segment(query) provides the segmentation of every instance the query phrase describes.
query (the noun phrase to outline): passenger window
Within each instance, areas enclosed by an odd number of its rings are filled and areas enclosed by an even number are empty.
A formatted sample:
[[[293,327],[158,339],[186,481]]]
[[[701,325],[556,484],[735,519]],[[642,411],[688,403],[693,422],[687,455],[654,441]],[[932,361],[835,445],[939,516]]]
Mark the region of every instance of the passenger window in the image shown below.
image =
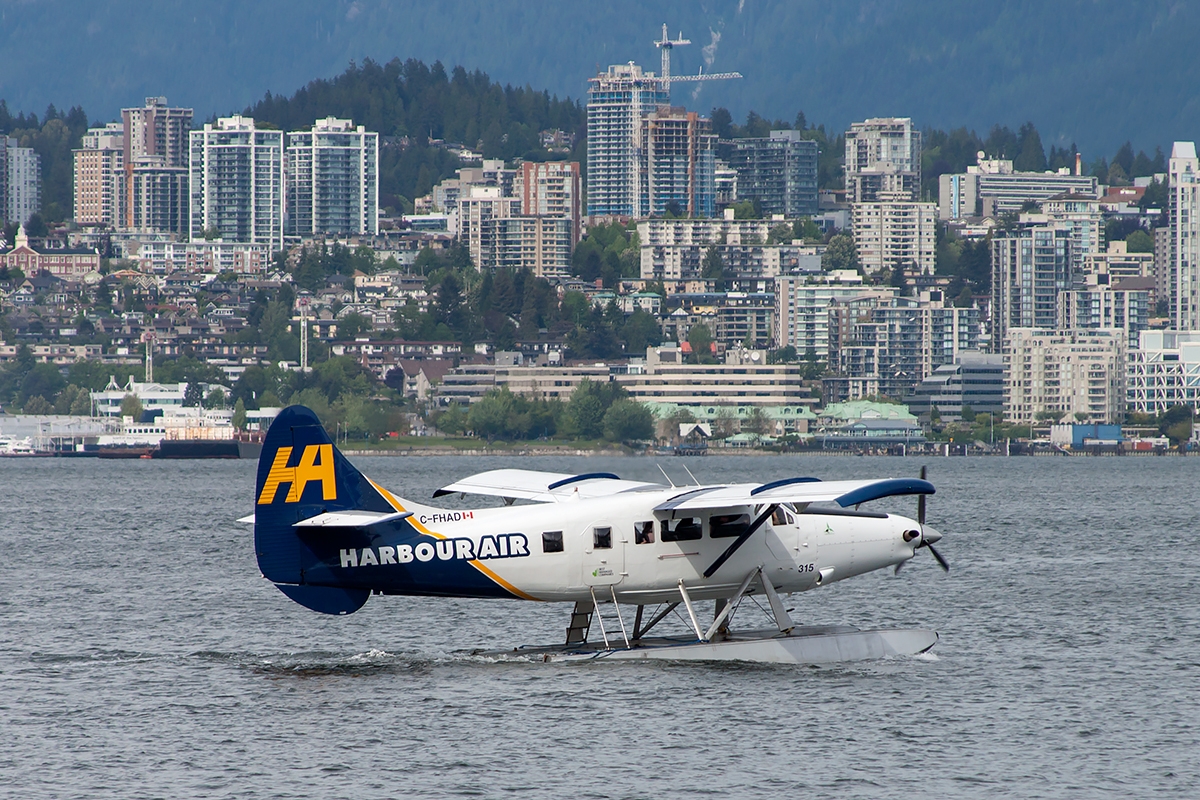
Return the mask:
[[[663,521],[662,538],[663,542],[697,540],[702,537],[702,526],[699,518],[684,518],[674,521],[674,526],[669,528],[671,521]]]
[[[791,513],[787,513],[786,512],[787,521],[789,525],[794,525],[796,521],[795,520]]]
[[[710,538],[731,538],[738,537],[750,527],[750,518],[747,514],[717,515],[710,518]]]
[[[551,531],[542,533],[543,553],[563,552],[564,548],[563,543],[563,535],[562,531]]]
[[[654,526],[652,521],[634,522],[635,544],[642,544],[653,543],[655,539],[654,534]]]
[[[596,527],[593,529],[594,537],[594,549],[611,549],[612,545],[612,531],[611,527]]]

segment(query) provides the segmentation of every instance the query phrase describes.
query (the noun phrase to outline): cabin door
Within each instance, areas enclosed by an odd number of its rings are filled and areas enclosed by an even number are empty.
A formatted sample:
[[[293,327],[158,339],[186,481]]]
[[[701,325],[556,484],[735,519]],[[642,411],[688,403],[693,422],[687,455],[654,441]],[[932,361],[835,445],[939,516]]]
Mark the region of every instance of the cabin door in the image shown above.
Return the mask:
[[[582,583],[589,586],[607,586],[620,583],[624,576],[624,554],[627,536],[625,531],[619,530],[613,523],[606,521],[596,521],[582,532],[584,548]]]

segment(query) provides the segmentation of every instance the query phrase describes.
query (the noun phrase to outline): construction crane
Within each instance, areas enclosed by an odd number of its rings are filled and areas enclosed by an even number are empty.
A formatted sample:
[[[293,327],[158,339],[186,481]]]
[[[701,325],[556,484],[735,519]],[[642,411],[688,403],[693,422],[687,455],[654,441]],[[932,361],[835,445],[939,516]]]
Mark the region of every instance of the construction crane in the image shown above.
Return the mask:
[[[684,39],[680,31],[678,39],[670,40],[667,26],[664,22],[662,29],[662,39],[652,43],[661,50],[661,64],[660,79],[665,89],[669,94],[671,83],[720,80],[739,78],[744,77],[738,72],[715,73],[691,75],[674,76],[670,75],[671,51],[674,47],[688,45],[692,43],[690,39]]]

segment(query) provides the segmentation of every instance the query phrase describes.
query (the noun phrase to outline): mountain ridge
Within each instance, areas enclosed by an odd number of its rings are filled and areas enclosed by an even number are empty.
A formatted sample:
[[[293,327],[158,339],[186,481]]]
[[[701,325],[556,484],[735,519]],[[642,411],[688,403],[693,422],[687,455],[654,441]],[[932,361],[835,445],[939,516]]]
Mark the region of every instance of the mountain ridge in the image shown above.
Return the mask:
[[[315,77],[333,78],[352,61],[413,58],[484,71],[502,83],[543,88],[559,98],[580,100],[595,69],[631,60],[658,71],[658,52],[652,45],[664,20],[695,43],[675,50],[675,73],[739,70],[745,79],[681,86],[675,99],[702,112],[721,105],[740,117],[752,109],[766,116],[792,119],[798,110],[835,131],[867,116],[911,116],[920,128],[971,128],[983,134],[994,122],[1016,127],[1029,120],[1037,125],[1047,146],[1077,143],[1088,159],[1114,152],[1126,139],[1148,152],[1175,139],[1193,139],[1200,128],[1200,101],[1186,90],[1200,79],[1200,64],[1187,57],[1190,32],[1200,28],[1200,5],[1158,0],[1134,7],[1104,0],[1062,0],[1054,5],[1022,0],[999,4],[870,0],[834,4],[772,0],[673,0],[650,7],[622,0],[588,12],[548,0],[500,1],[484,6],[460,0],[430,4],[376,0],[269,0],[255,4],[169,0],[151,7],[129,0],[90,4],[74,0],[0,0],[0,94],[15,111],[81,105],[97,120],[116,119],[121,106],[139,105],[144,96],[166,94],[171,102],[195,107],[199,119],[245,108],[269,93],[290,95]]]

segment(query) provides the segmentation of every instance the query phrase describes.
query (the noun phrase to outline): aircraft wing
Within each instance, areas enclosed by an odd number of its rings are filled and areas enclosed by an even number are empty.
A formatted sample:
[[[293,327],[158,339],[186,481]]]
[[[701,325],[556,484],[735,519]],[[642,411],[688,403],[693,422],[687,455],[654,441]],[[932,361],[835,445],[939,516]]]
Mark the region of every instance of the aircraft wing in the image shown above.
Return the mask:
[[[699,488],[684,492],[657,506],[655,511],[672,511],[731,507],[772,503],[788,503],[803,505],[819,502],[835,502],[844,507],[892,496],[918,494],[932,494],[936,491],[929,481],[911,478],[839,481],[824,482],[813,478],[793,478],[762,484],[751,483]]]
[[[472,475],[437,490],[434,497],[460,493],[551,503],[564,501],[577,496],[584,499],[604,496],[645,488],[665,489],[659,484],[625,480],[612,473],[597,473],[569,474],[517,469],[498,469]]]

